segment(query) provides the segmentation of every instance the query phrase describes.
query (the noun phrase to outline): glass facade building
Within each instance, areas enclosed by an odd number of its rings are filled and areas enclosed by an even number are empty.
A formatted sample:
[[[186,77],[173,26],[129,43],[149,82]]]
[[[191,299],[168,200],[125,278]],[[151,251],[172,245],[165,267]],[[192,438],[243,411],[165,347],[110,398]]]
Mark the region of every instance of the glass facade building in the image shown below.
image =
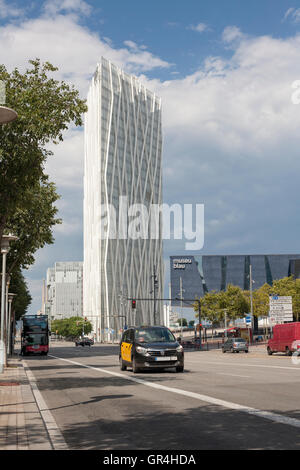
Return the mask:
[[[90,86],[87,102],[88,110],[85,120],[84,218],[84,313],[93,323],[97,340],[104,341],[110,338],[110,334],[119,330],[124,324],[161,323],[162,309],[159,303],[154,313],[153,303],[145,300],[137,301],[136,309],[132,310],[129,298],[142,299],[149,298],[153,281],[151,277],[155,268],[158,279],[157,298],[162,297],[163,276],[161,216],[158,223],[159,236],[155,239],[141,238],[134,239],[117,229],[115,237],[104,233],[101,223],[103,207],[107,209],[108,221],[113,208],[118,224],[122,216],[120,197],[126,198],[127,207],[137,204],[143,204],[148,210],[151,204],[162,204],[162,182],[161,167],[162,153],[161,100],[147,89],[133,76],[127,74],[103,57],[98,65]]]
[[[250,286],[250,264],[252,268],[253,289],[259,289],[264,283],[272,284],[273,280],[280,279],[292,275],[299,278],[300,268],[300,254],[282,254],[276,255],[273,254],[269,255],[215,255],[171,256],[170,261],[171,285],[171,294],[172,298],[180,297],[180,278],[182,285],[184,299],[191,299],[204,296],[206,292],[225,290],[228,284],[232,284],[238,286],[244,290],[249,290]],[[173,305],[180,306],[180,301],[174,301]]]
[[[83,310],[83,262],[57,262],[53,268],[48,268],[47,272],[46,287],[45,312],[51,320],[58,319],[69,318],[75,316],[82,316]]]

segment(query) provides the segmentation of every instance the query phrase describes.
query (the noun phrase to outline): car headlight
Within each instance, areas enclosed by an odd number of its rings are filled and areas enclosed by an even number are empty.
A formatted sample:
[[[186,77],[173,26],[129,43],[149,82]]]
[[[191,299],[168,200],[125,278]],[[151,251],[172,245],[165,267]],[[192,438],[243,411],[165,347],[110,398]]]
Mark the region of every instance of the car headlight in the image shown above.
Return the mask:
[[[180,344],[176,349],[177,352],[182,352],[183,350],[183,348]]]
[[[141,354],[146,355],[148,351],[146,348],[139,346],[137,346],[136,349],[137,352]]]

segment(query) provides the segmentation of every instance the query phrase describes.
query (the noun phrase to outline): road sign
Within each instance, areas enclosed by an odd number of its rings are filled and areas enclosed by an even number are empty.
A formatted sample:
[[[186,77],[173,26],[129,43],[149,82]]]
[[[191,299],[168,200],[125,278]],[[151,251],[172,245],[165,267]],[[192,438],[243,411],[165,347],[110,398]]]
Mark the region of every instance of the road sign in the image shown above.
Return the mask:
[[[287,322],[293,320],[292,297],[290,296],[270,296],[269,301],[269,309],[270,307],[269,313],[270,321],[272,325]]]

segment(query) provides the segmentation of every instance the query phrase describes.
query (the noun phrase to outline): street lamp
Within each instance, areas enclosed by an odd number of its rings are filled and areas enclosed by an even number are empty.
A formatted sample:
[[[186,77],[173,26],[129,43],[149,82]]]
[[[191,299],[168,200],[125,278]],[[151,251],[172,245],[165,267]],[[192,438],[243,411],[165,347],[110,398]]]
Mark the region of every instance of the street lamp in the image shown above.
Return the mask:
[[[12,293],[8,293],[8,302],[9,306],[8,315],[8,319],[7,338],[7,354],[10,354],[12,351],[11,347],[12,341],[12,323],[11,314],[12,302],[16,294]],[[13,324],[14,326],[14,322],[13,320]]]
[[[12,109],[4,106],[0,106],[0,124],[3,124],[14,121],[18,116],[16,112]]]
[[[10,242],[14,241],[19,238],[11,234],[10,234],[8,235],[2,235],[1,244],[2,264],[2,277],[1,300],[1,325],[0,348],[0,373],[4,373],[3,372],[5,361],[5,355],[6,353],[5,348],[4,337],[5,321],[4,323],[5,317],[5,302],[6,266],[6,257],[9,251]]]

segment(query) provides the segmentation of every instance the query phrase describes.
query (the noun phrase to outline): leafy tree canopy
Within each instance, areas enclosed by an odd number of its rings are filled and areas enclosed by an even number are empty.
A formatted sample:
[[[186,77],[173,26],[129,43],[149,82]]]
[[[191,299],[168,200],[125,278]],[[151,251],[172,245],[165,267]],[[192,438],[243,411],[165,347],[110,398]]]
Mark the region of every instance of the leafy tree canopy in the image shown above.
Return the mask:
[[[20,270],[16,270],[13,274],[10,281],[9,292],[16,294],[13,300],[12,305],[12,309],[15,313],[15,319],[17,320],[21,318],[27,311],[32,299],[27,287],[26,282],[23,275]]]
[[[242,289],[235,285],[228,284],[226,290],[227,291],[212,291],[205,294],[201,301],[201,317],[207,319],[213,323],[217,323],[221,321],[225,318],[225,311],[228,319],[234,319],[243,317],[245,313],[249,312],[249,303]],[[195,310],[198,314],[198,304],[197,301],[194,305]]]
[[[63,140],[63,133],[72,124],[79,127],[83,124],[82,115],[87,109],[85,101],[80,98],[77,90],[63,81],[55,80],[54,75],[58,69],[48,62],[42,64],[39,59],[29,61],[29,67],[22,74],[16,67],[12,72],[8,72],[4,65],[0,65],[0,80],[5,83],[6,99],[6,105],[17,111],[18,117],[14,122],[0,126],[0,238],[4,231],[13,231],[20,239],[12,244],[12,248],[9,260],[9,270],[16,269],[20,266],[27,267],[33,262],[33,255],[36,250],[53,241],[52,232],[53,226],[61,221],[56,218],[57,210],[54,205],[58,198],[54,184],[50,182],[44,172],[44,166],[47,158],[53,154],[49,149],[49,144],[56,144]]]
[[[55,333],[66,338],[75,338],[81,336],[84,330],[84,334],[89,334],[92,330],[92,325],[89,321],[85,321],[83,317],[70,317],[72,318],[57,320],[53,320],[51,323],[51,332]]]

